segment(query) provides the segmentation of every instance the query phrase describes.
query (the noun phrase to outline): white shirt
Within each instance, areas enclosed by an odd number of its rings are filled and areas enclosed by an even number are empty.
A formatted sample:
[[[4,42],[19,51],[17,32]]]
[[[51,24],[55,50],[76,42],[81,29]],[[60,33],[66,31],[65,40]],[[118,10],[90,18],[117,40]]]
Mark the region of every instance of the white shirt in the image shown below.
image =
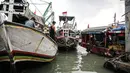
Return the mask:
[[[4,21],[8,19],[6,15],[4,13],[0,13],[0,24],[4,22]]]

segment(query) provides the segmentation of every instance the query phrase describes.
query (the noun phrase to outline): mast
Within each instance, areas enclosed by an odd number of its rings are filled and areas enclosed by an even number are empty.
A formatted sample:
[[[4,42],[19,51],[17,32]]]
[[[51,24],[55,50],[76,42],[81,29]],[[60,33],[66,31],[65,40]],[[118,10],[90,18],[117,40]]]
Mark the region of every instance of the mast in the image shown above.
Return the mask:
[[[48,22],[49,19],[51,19],[51,22],[54,21],[54,11],[52,11],[52,2],[49,2],[51,3],[47,3],[49,4],[44,13],[43,16],[45,23]],[[49,16],[46,15],[50,12]]]
[[[12,21],[13,14],[13,10],[14,4],[13,6],[14,0],[9,0],[9,4],[10,2],[9,7],[9,12],[11,13],[8,13],[8,17],[9,21],[13,22]]]

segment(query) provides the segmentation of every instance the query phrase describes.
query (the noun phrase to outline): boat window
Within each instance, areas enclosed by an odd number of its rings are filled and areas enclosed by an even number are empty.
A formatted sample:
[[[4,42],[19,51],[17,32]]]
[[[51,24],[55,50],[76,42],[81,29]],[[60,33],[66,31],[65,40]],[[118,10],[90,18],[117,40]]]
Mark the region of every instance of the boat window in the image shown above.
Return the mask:
[[[0,10],[2,10],[3,6],[4,5],[0,5]]]
[[[23,3],[23,0],[14,0],[15,3]]]
[[[15,6],[12,8],[16,11],[14,12],[23,12],[24,11],[24,7],[22,6]]]
[[[64,33],[64,36],[66,37],[70,36],[66,33]]]

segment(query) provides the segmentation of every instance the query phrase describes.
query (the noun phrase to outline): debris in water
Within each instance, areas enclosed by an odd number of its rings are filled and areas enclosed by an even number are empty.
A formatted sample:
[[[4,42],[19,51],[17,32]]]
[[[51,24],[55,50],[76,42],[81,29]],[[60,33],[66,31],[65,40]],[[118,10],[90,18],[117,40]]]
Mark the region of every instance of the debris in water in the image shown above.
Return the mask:
[[[85,50],[87,49],[79,45],[77,45],[77,53],[83,55],[81,56],[85,56],[89,53]]]

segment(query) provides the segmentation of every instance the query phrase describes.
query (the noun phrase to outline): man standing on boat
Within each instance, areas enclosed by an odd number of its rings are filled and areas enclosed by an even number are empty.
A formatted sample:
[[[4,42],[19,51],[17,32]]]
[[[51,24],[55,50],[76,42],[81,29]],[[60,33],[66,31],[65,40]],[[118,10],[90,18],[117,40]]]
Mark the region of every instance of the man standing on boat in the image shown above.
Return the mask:
[[[55,39],[55,35],[56,31],[55,30],[55,26],[56,22],[54,21],[53,21],[51,26],[50,27],[50,36],[54,41]]]
[[[31,19],[25,22],[25,26],[31,27],[35,28],[36,24],[35,23],[36,20],[33,16]]]
[[[88,54],[89,53],[90,53],[93,46],[93,36],[91,35],[90,34],[89,39],[86,46]]]

